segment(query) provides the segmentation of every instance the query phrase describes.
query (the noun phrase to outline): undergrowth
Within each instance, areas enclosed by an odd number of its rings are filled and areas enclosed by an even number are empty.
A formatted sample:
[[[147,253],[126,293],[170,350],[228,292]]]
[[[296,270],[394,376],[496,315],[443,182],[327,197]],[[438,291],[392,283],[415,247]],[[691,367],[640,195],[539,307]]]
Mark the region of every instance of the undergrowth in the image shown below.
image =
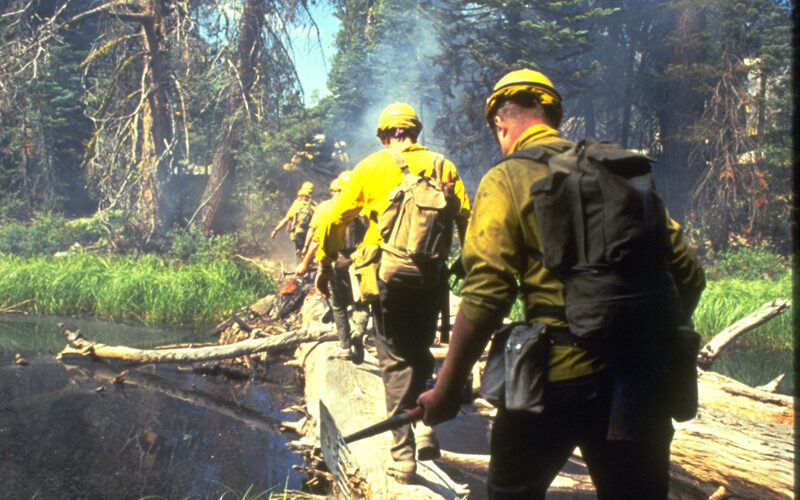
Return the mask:
[[[98,256],[82,252],[59,257],[43,256],[24,257],[12,255],[0,255],[0,305],[9,306],[21,303],[20,309],[37,314],[91,316],[106,320],[149,324],[208,324],[219,320],[244,304],[248,304],[275,289],[274,283],[260,270],[232,258],[221,258],[196,264],[168,261],[156,256]]]

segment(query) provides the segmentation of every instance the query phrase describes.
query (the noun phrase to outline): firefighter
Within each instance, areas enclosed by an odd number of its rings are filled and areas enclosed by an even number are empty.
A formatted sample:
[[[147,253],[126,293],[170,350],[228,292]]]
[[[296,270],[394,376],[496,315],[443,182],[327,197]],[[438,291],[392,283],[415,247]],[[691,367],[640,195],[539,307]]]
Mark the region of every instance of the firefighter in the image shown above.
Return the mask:
[[[334,322],[340,342],[340,350],[334,355],[341,359],[349,360],[356,364],[361,364],[364,359],[364,338],[367,332],[369,317],[369,307],[365,302],[355,301],[350,279],[349,268],[351,262],[350,255],[363,238],[366,227],[365,217],[358,217],[348,226],[346,236],[333,267],[334,271],[331,294],[331,303]],[[310,225],[307,247],[303,261],[296,268],[296,275],[303,276],[308,272],[310,264],[319,246],[320,234],[319,227],[325,219],[342,187],[349,183],[351,171],[345,170],[331,184],[331,198],[318,206]],[[348,315],[348,307],[352,311]],[[351,318],[353,324],[351,329]]]
[[[617,384],[605,360],[577,343],[561,342],[559,337],[551,336],[548,362],[537,364],[545,375],[543,411],[509,410],[500,405],[491,430],[491,455],[487,484],[491,499],[543,499],[551,482],[575,448],[579,445],[600,498],[666,498],[669,478],[669,450],[673,432],[670,416],[659,400],[663,398],[663,386],[651,387],[652,394],[646,396],[646,405],[626,414],[626,394]],[[425,408],[424,421],[432,425],[456,416],[459,405],[459,392],[473,366],[519,294],[524,306],[527,322],[543,323],[548,331],[565,331],[563,283],[541,263],[542,242],[548,235],[542,234],[532,216],[531,184],[549,173],[547,162],[518,158],[503,160],[485,174],[476,193],[475,204],[463,248],[463,263],[467,273],[461,292],[461,303],[454,323],[449,349],[434,388],[420,396],[418,403]],[[561,97],[547,77],[538,71],[526,69],[510,72],[498,81],[486,102],[485,115],[503,155],[528,147],[555,148],[566,143],[557,130],[562,116]],[[666,218],[671,247],[666,264],[684,303],[684,314],[691,315],[705,283],[701,266],[683,238],[679,225]],[[652,317],[652,331],[638,333],[659,335],[663,323],[678,323],[672,310]],[[612,422],[632,431],[624,438],[611,438]]]
[[[298,262],[302,260],[302,250],[304,246],[309,225],[316,207],[311,198],[313,190],[313,184],[310,182],[304,182],[298,191],[297,196],[283,218],[276,226],[269,236],[274,239],[278,231],[285,226],[287,226],[287,232],[295,247],[295,251]]]
[[[402,182],[404,175],[394,158],[395,153],[401,155],[413,175],[430,172],[438,155],[416,143],[422,125],[412,107],[404,103],[393,103],[386,107],[378,119],[377,134],[385,150],[369,155],[354,168],[350,184],[344,187],[325,223],[318,258],[317,288],[324,294],[328,294],[328,284],[334,279],[332,265],[343,243],[348,225],[360,214],[366,215],[369,224],[362,242],[353,254],[355,268],[370,263],[361,260],[367,248],[378,248],[382,240],[377,228],[378,217],[389,204],[388,194]],[[377,297],[371,305],[378,362],[384,384],[387,414],[392,416],[414,407],[417,396],[424,390],[426,382],[432,375],[434,360],[429,350],[434,340],[438,308],[437,287],[409,288],[388,285],[372,275]],[[411,482],[416,475],[416,459],[431,459],[439,456],[438,444],[430,428],[418,425],[416,439],[410,424],[392,432],[391,456],[393,460],[386,471],[402,483]],[[442,168],[443,177],[452,180],[457,224],[459,231],[465,230],[469,212],[469,202],[454,165],[449,161],[444,161]]]
[[[319,237],[316,230],[335,200],[341,189],[341,184],[340,179],[343,173],[329,183],[329,192],[330,198],[320,203],[316,208],[310,222],[306,236],[304,245],[301,251],[303,257],[295,272],[302,270],[299,274],[305,274],[318,246]],[[316,245],[311,244],[316,241]]]

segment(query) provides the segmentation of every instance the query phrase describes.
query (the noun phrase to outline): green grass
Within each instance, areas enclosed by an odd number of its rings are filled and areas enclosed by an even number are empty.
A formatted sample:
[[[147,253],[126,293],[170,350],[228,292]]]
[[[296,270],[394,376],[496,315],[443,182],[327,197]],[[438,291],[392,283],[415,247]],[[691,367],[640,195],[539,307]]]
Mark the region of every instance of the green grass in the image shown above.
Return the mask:
[[[774,281],[761,280],[722,279],[715,281],[709,281],[694,316],[695,325],[706,341],[735,322],[755,311],[764,304],[778,298],[792,300],[792,282],[790,273],[786,273],[783,277]],[[738,347],[754,347],[791,348],[793,340],[792,325],[792,314],[791,309],[735,340]]]
[[[209,323],[217,321],[239,308],[274,290],[274,283],[259,269],[230,258],[222,258],[202,263],[176,264],[154,256],[132,257],[102,257],[89,254],[76,254],[57,258],[49,256],[22,257],[10,255],[0,255],[0,305],[9,306],[27,301],[20,308],[35,314],[91,316],[106,320],[139,323],[150,325]]]

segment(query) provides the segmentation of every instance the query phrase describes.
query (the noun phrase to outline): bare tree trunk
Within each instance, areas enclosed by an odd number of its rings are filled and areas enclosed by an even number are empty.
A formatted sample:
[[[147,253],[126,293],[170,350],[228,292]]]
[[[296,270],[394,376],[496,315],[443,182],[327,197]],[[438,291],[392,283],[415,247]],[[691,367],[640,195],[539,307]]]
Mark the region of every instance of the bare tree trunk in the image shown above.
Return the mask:
[[[620,142],[623,147],[629,148],[629,138],[631,125],[632,93],[633,82],[634,62],[635,54],[632,41],[629,41],[628,49],[626,53],[625,70],[625,80],[626,82],[622,102],[623,107],[622,114],[620,137]]]
[[[170,69],[168,60],[164,24],[168,15],[168,3],[164,0],[146,0],[143,14],[135,17],[141,24],[140,30],[144,53],[144,70],[142,90],[144,97],[142,104],[139,137],[141,184],[137,209],[139,217],[135,229],[137,234],[147,245],[165,234],[172,222],[172,210],[167,209],[174,204],[174,200],[166,200],[167,194],[163,190],[169,175],[170,151],[172,140],[172,131],[170,125],[170,108],[168,90]]]
[[[236,70],[236,78],[231,84],[227,107],[227,118],[220,135],[217,148],[213,156],[210,175],[201,198],[197,214],[198,218],[197,223],[202,231],[219,230],[224,227],[221,217],[223,207],[230,197],[236,170],[234,154],[241,144],[242,133],[250,113],[250,92],[256,78],[255,69],[260,50],[261,34],[265,20],[265,3],[261,0],[245,0],[240,25],[237,53]]]

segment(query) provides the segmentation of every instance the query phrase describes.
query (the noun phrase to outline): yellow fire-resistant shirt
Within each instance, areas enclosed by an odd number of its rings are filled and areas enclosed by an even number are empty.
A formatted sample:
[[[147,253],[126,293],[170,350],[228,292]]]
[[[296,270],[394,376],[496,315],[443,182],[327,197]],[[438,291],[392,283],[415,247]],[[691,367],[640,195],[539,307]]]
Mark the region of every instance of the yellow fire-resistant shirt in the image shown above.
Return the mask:
[[[509,312],[517,296],[521,297],[528,322],[535,320],[549,325],[562,327],[567,325],[563,321],[548,317],[528,317],[535,305],[564,306],[563,284],[534,257],[532,250],[541,253],[539,229],[533,216],[533,201],[529,193],[530,184],[550,173],[546,164],[525,159],[509,159],[500,163],[488,171],[481,181],[474,202],[474,207],[465,239],[462,257],[467,274],[461,292],[460,311],[470,320],[478,324],[499,324]],[[554,345],[551,350],[548,375],[550,381],[564,380],[593,373],[603,367],[597,357],[577,347]],[[670,219],[669,230],[673,245],[672,270],[680,292],[704,287],[703,272],[696,258],[684,241],[679,225]],[[537,125],[527,129],[512,146],[509,153],[532,146],[543,146],[564,141],[556,130],[544,125]]]
[[[389,204],[389,193],[401,183],[404,175],[387,150],[382,150],[365,158],[354,169],[349,182],[338,196],[328,215],[318,228],[322,235],[321,243],[316,258],[327,264],[336,260],[337,253],[342,246],[347,226],[361,212],[369,218],[369,225],[363,240],[360,246],[380,244],[382,239],[377,229],[378,217]],[[434,160],[434,153],[421,145],[413,144],[401,151],[411,174],[431,176]],[[470,213],[470,205],[463,185],[452,162],[445,160],[443,167],[443,177],[446,181],[449,173],[454,182],[454,192],[461,205],[456,217],[466,222]]]
[[[313,235],[311,240],[319,242],[321,237],[321,231],[317,230],[325,220],[329,211],[333,207],[336,197],[334,197],[322,202],[318,205],[310,222],[309,229]]]

